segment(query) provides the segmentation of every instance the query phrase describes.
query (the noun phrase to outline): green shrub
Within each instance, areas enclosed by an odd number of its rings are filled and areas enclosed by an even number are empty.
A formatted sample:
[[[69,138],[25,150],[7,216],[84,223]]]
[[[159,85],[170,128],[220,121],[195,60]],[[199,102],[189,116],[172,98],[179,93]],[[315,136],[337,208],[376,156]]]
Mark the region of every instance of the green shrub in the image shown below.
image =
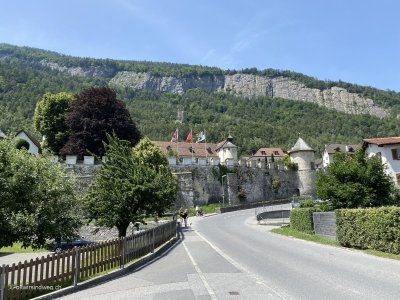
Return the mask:
[[[295,229],[302,232],[311,234],[314,233],[313,214],[314,210],[316,209],[308,207],[306,208],[296,208],[291,211],[290,218],[290,224],[291,228]]]
[[[304,200],[300,200],[299,205],[300,208],[314,208],[314,211],[319,212],[325,212],[332,211],[332,209],[331,205],[327,202],[321,202],[310,199],[302,199]]]
[[[298,170],[298,164],[292,161],[289,155],[286,155],[282,160],[282,161],[284,165],[285,166],[290,170]]]
[[[302,199],[304,200],[300,200],[299,205],[300,208],[307,208],[314,207],[314,201],[311,199]]]
[[[344,246],[362,249],[372,249],[396,254],[400,254],[400,207],[383,207],[379,208],[355,209],[341,209],[336,211],[337,237],[340,244]]]
[[[27,150],[29,150],[30,146],[29,142],[23,139],[19,138],[16,139],[15,147],[20,150],[20,149],[25,148]]]

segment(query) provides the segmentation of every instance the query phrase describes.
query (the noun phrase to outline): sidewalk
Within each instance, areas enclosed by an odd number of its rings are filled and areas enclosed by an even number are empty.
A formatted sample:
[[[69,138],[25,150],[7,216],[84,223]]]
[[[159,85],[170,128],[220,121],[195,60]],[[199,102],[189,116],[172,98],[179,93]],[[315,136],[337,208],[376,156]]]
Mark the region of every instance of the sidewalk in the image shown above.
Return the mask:
[[[171,299],[225,299],[235,297],[239,299],[281,299],[274,291],[246,272],[214,248],[190,227],[181,229],[181,239],[168,253],[146,266],[130,274],[85,290],[60,298],[65,300],[80,299]]]
[[[1,253],[0,251],[0,266],[5,265],[12,265],[13,263],[18,264],[18,262],[24,262],[25,260],[29,261],[31,259],[35,260],[38,257],[46,256],[52,252],[42,252],[22,253]]]

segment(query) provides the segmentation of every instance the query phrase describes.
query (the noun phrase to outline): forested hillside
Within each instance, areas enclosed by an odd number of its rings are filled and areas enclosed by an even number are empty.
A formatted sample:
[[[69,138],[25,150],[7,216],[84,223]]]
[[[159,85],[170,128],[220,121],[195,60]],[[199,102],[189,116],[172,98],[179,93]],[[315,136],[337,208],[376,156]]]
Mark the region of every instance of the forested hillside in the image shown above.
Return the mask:
[[[191,76],[221,75],[239,73],[256,74],[270,77],[283,76],[300,81],[310,87],[321,89],[339,86],[372,99],[377,103],[390,110],[390,115],[382,119],[368,115],[351,115],[324,108],[312,103],[274,98],[263,96],[250,99],[244,98],[220,91],[207,93],[199,89],[188,90],[180,94],[162,93],[151,91],[140,91],[119,87],[115,87],[120,98],[126,101],[128,108],[144,134],[155,140],[169,140],[172,132],[179,126],[181,141],[192,127],[195,134],[204,129],[207,133],[207,141],[217,142],[227,137],[229,130],[243,153],[250,153],[259,147],[278,146],[287,149],[293,145],[299,135],[319,152],[325,143],[359,143],[364,137],[399,136],[399,121],[396,117],[400,106],[400,93],[338,82],[322,81],[298,73],[268,69],[263,71],[248,69],[239,71],[225,70],[209,67],[161,63],[91,59],[71,57],[47,51],[0,44],[0,129],[6,132],[15,132],[23,127],[37,135],[32,128],[32,116],[37,101],[47,92],[57,92],[66,91],[76,93],[83,88],[94,86],[107,86],[114,75],[121,71],[145,72],[158,75]],[[178,108],[188,112],[188,121],[183,125],[175,123]],[[78,69],[75,76],[62,70],[59,66]],[[57,64],[58,69],[52,68],[50,64]]]

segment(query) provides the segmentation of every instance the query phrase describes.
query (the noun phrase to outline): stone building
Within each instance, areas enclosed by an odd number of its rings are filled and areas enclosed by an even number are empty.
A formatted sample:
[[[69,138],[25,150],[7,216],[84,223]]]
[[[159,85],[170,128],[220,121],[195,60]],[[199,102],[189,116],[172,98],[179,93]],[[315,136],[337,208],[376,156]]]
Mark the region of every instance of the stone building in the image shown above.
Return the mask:
[[[290,158],[294,162],[299,166],[297,171],[298,175],[298,183],[299,195],[310,196],[314,196],[315,192],[315,180],[316,176],[315,167],[315,152],[303,139],[299,138],[296,143],[289,152]]]

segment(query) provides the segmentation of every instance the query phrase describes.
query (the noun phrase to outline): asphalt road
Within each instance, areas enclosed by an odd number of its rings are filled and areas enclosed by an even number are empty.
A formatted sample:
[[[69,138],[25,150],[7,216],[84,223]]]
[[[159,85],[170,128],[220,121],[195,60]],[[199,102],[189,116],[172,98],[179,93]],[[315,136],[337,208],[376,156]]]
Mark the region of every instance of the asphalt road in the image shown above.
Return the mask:
[[[321,245],[276,235],[267,230],[268,226],[255,225],[254,210],[249,210],[218,215],[205,218],[193,218],[191,228],[183,229],[181,241],[163,257],[133,273],[74,294],[61,298],[66,299],[204,299],[361,299],[400,299],[400,262],[366,255],[358,251]]]
[[[400,299],[400,262],[371,256],[355,250],[326,246],[273,234],[254,222],[254,210],[248,210],[224,214],[196,222],[196,230],[229,258],[240,265],[240,269],[252,274],[268,286],[272,287],[284,299],[381,299]]]

